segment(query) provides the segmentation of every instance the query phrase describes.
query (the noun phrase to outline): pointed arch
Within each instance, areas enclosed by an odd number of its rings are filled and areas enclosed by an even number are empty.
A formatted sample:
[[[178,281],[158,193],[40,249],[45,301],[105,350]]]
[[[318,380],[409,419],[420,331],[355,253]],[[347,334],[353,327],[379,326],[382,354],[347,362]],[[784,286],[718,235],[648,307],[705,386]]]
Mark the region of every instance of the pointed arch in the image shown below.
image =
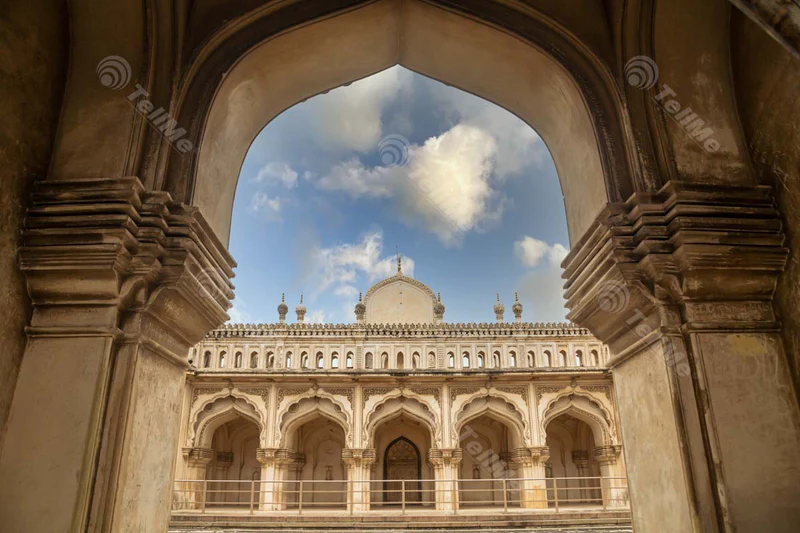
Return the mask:
[[[487,416],[501,422],[511,430],[512,438],[512,446],[517,447],[526,446],[527,436],[527,421],[524,413],[520,411],[518,407],[504,398],[487,393],[472,399],[464,404],[455,415],[454,435],[462,435],[462,431],[469,422],[482,416]]]
[[[617,444],[616,433],[612,415],[599,401],[587,394],[574,391],[559,394],[549,402],[543,411],[540,428],[542,435],[546,435],[546,428],[551,421],[563,414],[567,414],[588,424],[593,432],[596,446]]]

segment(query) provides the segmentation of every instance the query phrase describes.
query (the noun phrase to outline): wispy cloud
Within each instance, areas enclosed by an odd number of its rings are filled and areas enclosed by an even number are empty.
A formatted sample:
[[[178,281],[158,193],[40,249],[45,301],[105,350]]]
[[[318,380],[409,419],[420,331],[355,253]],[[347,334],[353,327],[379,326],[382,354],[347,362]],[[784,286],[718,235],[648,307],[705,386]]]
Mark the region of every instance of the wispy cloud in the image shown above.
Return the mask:
[[[259,171],[254,181],[261,183],[261,182],[281,184],[289,189],[293,188],[297,185],[298,173],[294,170],[285,162],[278,162],[272,161],[263,166]]]

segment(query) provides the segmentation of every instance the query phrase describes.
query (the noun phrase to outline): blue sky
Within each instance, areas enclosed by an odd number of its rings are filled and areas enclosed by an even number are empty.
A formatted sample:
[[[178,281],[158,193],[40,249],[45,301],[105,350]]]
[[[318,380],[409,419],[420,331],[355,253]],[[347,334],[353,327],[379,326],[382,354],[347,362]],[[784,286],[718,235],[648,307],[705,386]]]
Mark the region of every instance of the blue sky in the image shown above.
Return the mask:
[[[563,199],[552,158],[536,132],[509,112],[493,104],[400,67],[395,67],[310,99],[287,110],[266,126],[253,142],[241,170],[234,207],[230,248],[239,265],[234,281],[237,297],[230,313],[233,322],[276,322],[281,293],[285,292],[291,322],[301,293],[308,308],[307,322],[352,322],[358,293],[396,272],[395,250],[403,257],[404,272],[442,293],[446,322],[494,322],[495,293],[499,293],[510,322],[514,292],[518,290],[526,321],[560,321],[564,319],[560,263],[568,247]]]

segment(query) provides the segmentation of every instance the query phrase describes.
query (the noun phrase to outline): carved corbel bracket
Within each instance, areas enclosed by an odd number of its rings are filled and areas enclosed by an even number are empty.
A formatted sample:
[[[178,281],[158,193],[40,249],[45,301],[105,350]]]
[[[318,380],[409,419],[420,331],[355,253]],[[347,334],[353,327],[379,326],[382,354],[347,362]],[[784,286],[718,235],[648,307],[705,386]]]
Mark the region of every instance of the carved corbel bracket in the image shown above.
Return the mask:
[[[698,188],[670,182],[655,194],[635,194],[626,203],[609,205],[564,260],[565,293],[570,320],[588,328],[601,340],[610,345],[624,337],[642,337],[643,331],[725,327],[733,323],[746,328],[776,328],[771,302],[779,274],[783,271],[788,255],[780,217],[773,204],[772,191],[768,186],[743,189]],[[619,344],[630,344],[631,338]]]
[[[231,281],[235,262],[196,208],[174,202],[166,192],[147,192],[136,177],[125,178],[40,182],[33,196],[33,204],[26,217],[20,253],[20,268],[25,274],[34,312],[29,334],[60,334],[74,331],[139,335],[142,330],[171,329],[174,343],[165,349],[179,353],[203,338],[206,332],[225,321],[234,295]],[[64,307],[78,305],[80,313],[63,313]]]

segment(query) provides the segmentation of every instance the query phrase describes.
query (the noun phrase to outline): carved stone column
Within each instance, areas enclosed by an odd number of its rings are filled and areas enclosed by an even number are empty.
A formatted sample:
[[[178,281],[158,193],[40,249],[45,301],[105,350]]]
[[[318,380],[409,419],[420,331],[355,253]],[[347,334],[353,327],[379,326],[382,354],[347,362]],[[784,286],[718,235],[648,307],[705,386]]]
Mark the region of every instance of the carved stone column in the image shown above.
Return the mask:
[[[206,448],[182,448],[182,454],[186,464],[186,481],[177,483],[176,491],[173,497],[175,502],[179,502],[179,507],[183,509],[200,509],[204,508],[207,502],[207,488],[205,481],[207,478],[208,468],[212,461],[213,457],[213,450]]]
[[[621,446],[601,446],[593,449],[593,454],[595,462],[599,465],[601,478],[601,490],[602,502],[605,507],[621,507],[627,505],[627,485],[621,477],[618,467],[618,461],[621,451]]]
[[[376,453],[374,449],[370,448],[355,449],[351,448],[347,448],[342,450],[342,458],[347,466],[348,492],[348,510],[357,512],[370,510],[370,497],[371,489],[370,485],[372,468],[376,459]]]
[[[585,478],[589,476],[589,452],[586,450],[573,450],[571,454],[571,459],[577,470],[578,476]],[[599,484],[594,480],[587,481],[586,479],[580,479],[579,482],[580,489],[579,493],[575,495],[577,500],[583,503],[595,503],[598,501],[592,499],[591,491]]]
[[[461,448],[435,448],[429,450],[429,462],[434,466],[434,480],[436,509],[440,511],[454,511],[458,509],[458,466],[461,462],[463,453]]]
[[[285,510],[287,506],[286,492],[291,482],[288,475],[292,466],[300,466],[304,463],[303,456],[291,450],[283,448],[258,448],[257,453],[257,459],[262,466],[261,471],[260,503],[259,510]]]
[[[548,508],[545,463],[549,460],[550,454],[549,447],[518,448],[510,451],[508,457],[513,467],[517,472],[521,481],[513,481],[506,483],[511,491],[518,490],[519,494],[520,508]]]
[[[33,305],[26,349],[14,395],[0,467],[0,515],[7,530],[32,533],[59,531],[160,531],[168,521],[183,388],[189,349],[211,329],[225,322],[232,297],[232,259],[196,209],[173,202],[165,192],[146,192],[136,178],[43,182],[36,189],[25,223],[19,260]]]
[[[609,206],[565,259],[566,294],[571,320],[586,327],[609,346],[631,492],[634,527],[638,532],[661,531],[702,532],[734,531],[738,533],[794,531],[800,519],[800,463],[796,459],[800,430],[800,417],[775,314],[772,307],[773,292],[787,256],[780,220],[768,188],[706,190],[671,184],[652,195],[635,194],[627,203]]]

